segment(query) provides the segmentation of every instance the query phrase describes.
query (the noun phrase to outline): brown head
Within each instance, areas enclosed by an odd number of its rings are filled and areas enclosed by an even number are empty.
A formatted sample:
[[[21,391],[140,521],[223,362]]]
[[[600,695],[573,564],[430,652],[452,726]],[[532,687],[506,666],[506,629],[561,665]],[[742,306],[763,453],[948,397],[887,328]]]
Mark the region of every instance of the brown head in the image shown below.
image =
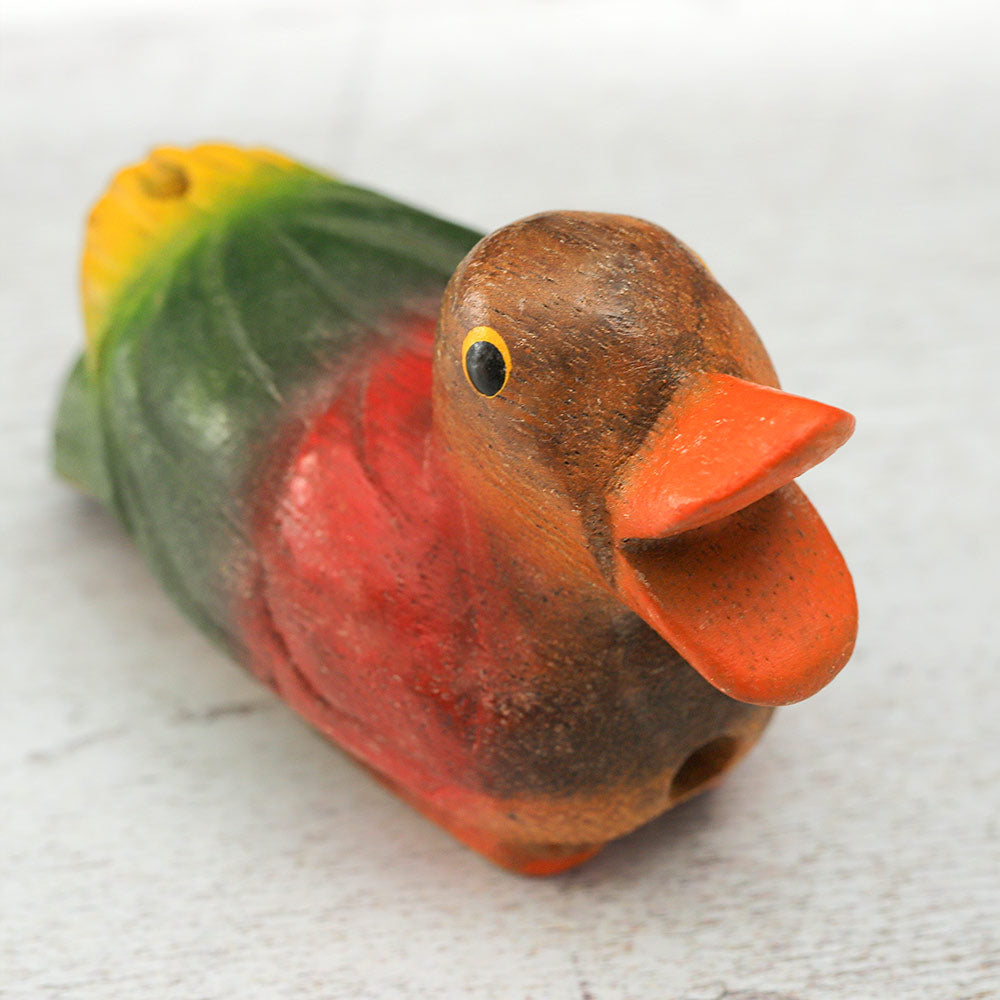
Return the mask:
[[[749,321],[694,254],[662,228],[626,216],[557,211],[510,224],[482,240],[459,267],[444,294],[435,358],[435,424],[471,494],[481,499],[483,517],[518,545],[533,546],[538,559],[600,580],[716,686],[740,700],[770,705],[799,700],[825,684],[846,661],[853,643],[856,611],[849,574],[820,520],[790,480],[834,450],[849,435],[854,422],[842,411],[780,392],[770,360]]]

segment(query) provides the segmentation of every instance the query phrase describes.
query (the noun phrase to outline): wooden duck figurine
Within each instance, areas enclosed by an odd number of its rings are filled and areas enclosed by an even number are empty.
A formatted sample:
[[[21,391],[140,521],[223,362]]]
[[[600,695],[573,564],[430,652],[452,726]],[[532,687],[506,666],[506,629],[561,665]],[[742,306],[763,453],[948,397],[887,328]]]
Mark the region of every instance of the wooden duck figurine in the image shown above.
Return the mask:
[[[821,520],[792,480],[844,442],[854,423],[842,410],[783,393],[754,329],[695,254],[656,225],[622,216],[556,211],[525,219],[485,237],[307,169],[272,153],[206,145],[191,150],[163,149],[119,175],[93,212],[83,261],[88,350],[69,379],[57,424],[56,454],[59,471],[114,510],[179,605],[308,720],[429,817],[496,863],[527,874],[557,873],[719,779],[757,740],[775,706],[805,698],[831,680],[850,655],[857,625],[851,577]]]

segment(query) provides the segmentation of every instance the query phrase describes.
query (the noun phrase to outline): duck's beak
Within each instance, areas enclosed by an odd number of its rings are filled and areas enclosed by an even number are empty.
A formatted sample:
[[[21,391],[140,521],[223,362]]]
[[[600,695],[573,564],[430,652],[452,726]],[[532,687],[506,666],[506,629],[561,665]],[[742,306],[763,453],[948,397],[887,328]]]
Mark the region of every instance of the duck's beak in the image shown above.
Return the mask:
[[[621,598],[713,685],[737,700],[764,705],[788,704],[806,698],[827,684],[846,662],[853,648],[857,626],[857,606],[851,578],[840,553],[819,516],[792,480],[833,453],[853,432],[854,418],[840,409],[726,375],[702,372],[686,381],[634,457],[629,460],[607,500],[615,542],[617,585]]]

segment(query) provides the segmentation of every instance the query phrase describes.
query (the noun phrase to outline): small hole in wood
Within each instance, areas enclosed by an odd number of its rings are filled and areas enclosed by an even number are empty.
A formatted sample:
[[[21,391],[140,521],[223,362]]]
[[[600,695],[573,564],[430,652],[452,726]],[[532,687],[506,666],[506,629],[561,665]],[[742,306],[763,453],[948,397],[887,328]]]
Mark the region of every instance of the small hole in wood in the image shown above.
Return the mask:
[[[725,736],[712,740],[690,754],[675,774],[671,786],[671,794],[673,798],[687,797],[722,774],[736,757],[740,748],[740,741],[733,737]]]
[[[149,197],[161,200],[180,198],[187,192],[190,185],[190,180],[187,171],[175,164],[160,160],[150,160],[138,177],[144,193]]]

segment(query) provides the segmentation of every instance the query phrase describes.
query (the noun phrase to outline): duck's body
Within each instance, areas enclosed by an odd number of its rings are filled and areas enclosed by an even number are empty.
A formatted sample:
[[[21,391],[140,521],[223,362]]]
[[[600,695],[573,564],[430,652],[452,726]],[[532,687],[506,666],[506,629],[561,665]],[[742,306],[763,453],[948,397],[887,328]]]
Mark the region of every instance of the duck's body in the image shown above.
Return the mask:
[[[469,503],[433,433],[430,404],[432,327],[404,325],[394,348],[363,359],[282,460],[280,486],[264,490],[253,538],[260,565],[245,620],[252,667],[306,718],[464,840],[508,866],[536,872],[560,869],[665,809],[731,764],[756,739],[771,710],[738,702],[716,691],[649,627],[600,584],[566,565],[573,586],[553,587],[550,573],[512,540],[500,545],[477,504]],[[687,757],[708,744],[703,774],[673,782]]]
[[[799,609],[829,588],[834,616],[851,618],[854,596],[837,550],[789,478],[829,452],[850,430],[837,412],[775,392],[773,370],[748,323],[681,245],[653,226],[620,217],[558,213],[519,223],[483,241],[444,285],[478,235],[261,154],[205,148],[166,152],[119,178],[109,197],[135,200],[128,186],[159,190],[159,200],[196,199],[201,178],[242,169],[238,184],[219,183],[214,196],[157,252],[133,253],[121,278],[89,275],[90,368],[74,373],[60,420],[61,468],[115,508],[178,601],[302,714],[436,821],[497,862],[527,873],[559,871],[712,782],[754,743],[776,703],[802,697],[837,672],[849,652],[854,626]],[[696,414],[735,399],[745,409],[761,400],[769,427],[792,415],[794,447],[736,432],[739,462],[689,461],[662,443],[704,437]],[[106,199],[94,214],[91,256],[115,257],[107,234],[122,222]],[[707,492],[664,505],[664,482],[670,475]],[[646,294],[649,281],[671,284],[672,306]],[[499,369],[474,368],[476,349]],[[797,597],[785,578],[807,579]],[[786,662],[807,647],[801,668]]]

